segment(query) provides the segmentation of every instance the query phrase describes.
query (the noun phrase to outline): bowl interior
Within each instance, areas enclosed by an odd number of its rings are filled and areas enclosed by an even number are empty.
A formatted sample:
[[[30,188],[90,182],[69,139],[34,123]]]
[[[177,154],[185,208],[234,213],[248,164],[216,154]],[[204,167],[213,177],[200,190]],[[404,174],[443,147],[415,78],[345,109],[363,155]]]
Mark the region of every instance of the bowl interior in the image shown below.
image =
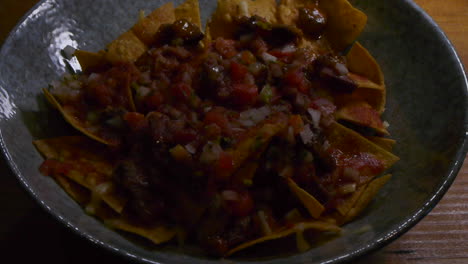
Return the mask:
[[[466,78],[459,60],[447,39],[431,20],[411,1],[402,0],[384,1],[360,0],[352,2],[369,16],[368,25],[360,40],[378,60],[385,74],[388,94],[386,111],[384,117],[390,124],[390,132],[397,141],[395,152],[401,159],[392,170],[393,177],[371,205],[360,218],[344,227],[344,235],[305,253],[286,256],[289,263],[316,263],[351,258],[381,246],[413,225],[435,205],[454,179],[466,154],[465,145],[467,122],[467,94]],[[217,260],[205,259],[170,248],[148,248],[139,246],[121,235],[106,228],[100,222],[89,216],[49,178],[40,176],[38,169],[42,159],[30,142],[36,139],[68,134],[73,132],[47,104],[40,90],[66,71],[66,64],[60,52],[67,45],[96,52],[134,23],[140,10],[152,10],[165,1],[125,0],[118,1],[110,0],[46,0],[37,5],[24,19],[6,41],[0,53],[0,116],[1,142],[6,158],[21,182],[46,209],[67,225],[92,241],[107,248],[143,261],[166,263],[218,263]],[[214,10],[215,1],[201,0],[200,4],[204,20]],[[278,258],[265,259],[263,263],[283,263],[285,255]],[[78,66],[77,61],[73,60],[69,63],[74,67]],[[243,262],[247,260],[239,259],[228,263]]]

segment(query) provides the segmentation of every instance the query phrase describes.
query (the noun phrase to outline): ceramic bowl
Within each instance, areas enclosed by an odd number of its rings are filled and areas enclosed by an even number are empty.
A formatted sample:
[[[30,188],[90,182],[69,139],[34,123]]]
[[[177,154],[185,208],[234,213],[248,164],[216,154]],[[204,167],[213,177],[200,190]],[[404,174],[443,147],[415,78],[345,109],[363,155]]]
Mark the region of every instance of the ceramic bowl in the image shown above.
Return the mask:
[[[376,58],[384,72],[388,89],[387,106],[384,117],[391,125],[389,131],[398,142],[394,151],[401,159],[392,170],[393,177],[362,216],[355,221],[345,226],[343,235],[329,242],[303,253],[257,260],[248,263],[330,263],[351,259],[379,248],[397,238],[414,225],[434,207],[452,183],[466,156],[467,110],[467,81],[460,61],[452,45],[431,18],[410,0],[375,1],[371,0],[351,1],[368,15],[368,25],[360,40]],[[40,89],[66,72],[66,64],[60,51],[67,45],[96,52],[132,25],[138,16],[139,10],[151,10],[161,5],[163,1],[131,0],[44,0],[37,5],[24,17],[5,42],[0,53],[0,143],[7,161],[22,184],[45,209],[70,228],[92,242],[117,253],[148,263],[243,263],[243,259],[218,260],[209,259],[164,247],[155,249],[144,247],[109,229],[96,219],[87,215],[51,178],[41,176],[38,171],[42,158],[30,142],[35,139],[50,137],[69,133],[70,129],[46,103]],[[201,0],[202,15],[205,19],[214,9],[215,1]],[[71,66],[77,66],[77,61],[71,61]]]

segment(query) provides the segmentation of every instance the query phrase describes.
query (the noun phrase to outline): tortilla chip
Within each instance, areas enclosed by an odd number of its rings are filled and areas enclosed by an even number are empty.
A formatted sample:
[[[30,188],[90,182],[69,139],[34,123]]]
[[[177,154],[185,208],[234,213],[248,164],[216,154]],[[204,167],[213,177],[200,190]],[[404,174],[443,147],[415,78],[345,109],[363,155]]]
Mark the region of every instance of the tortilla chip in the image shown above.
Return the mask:
[[[89,190],[95,195],[100,198],[113,209],[117,212],[121,213],[127,200],[121,195],[120,195],[112,181],[113,165],[113,161],[109,158],[110,154],[103,146],[85,137],[77,136],[62,137],[35,141],[33,143],[41,154],[47,159],[54,160],[69,167],[67,171],[57,175],[50,175],[55,178],[65,177],[70,180]],[[85,198],[75,190],[73,186],[68,186],[69,191],[79,196],[80,200]],[[66,184],[63,180],[60,184]]]
[[[368,127],[373,129],[377,132],[382,135],[390,135],[384,125],[378,112],[365,102],[359,101],[349,103],[344,106],[340,107],[335,114],[336,120],[342,120],[350,122],[361,126]]]
[[[186,0],[185,2],[178,6],[175,10],[175,16],[177,20],[180,19],[185,19],[192,23],[196,25],[201,29],[202,28],[200,15],[199,4],[198,0]]]
[[[348,68],[352,74],[349,76],[362,88],[367,88],[367,92],[364,90],[360,92],[360,98],[368,102],[381,114],[384,110],[386,99],[386,90],[384,80],[384,76],[379,65],[373,57],[360,43],[356,42],[346,56]],[[379,92],[369,90],[376,88],[372,83],[376,84],[381,87]],[[369,81],[365,81],[366,78]]]
[[[364,192],[368,184],[364,184],[366,185],[359,186],[355,192],[338,204],[336,208],[339,213],[343,216],[347,215],[347,214],[355,205],[361,196]]]
[[[96,134],[94,130],[87,129],[85,124],[84,124],[70,113],[67,112],[47,89],[43,89],[46,98],[51,104],[55,108],[61,113],[67,123],[90,138],[107,145],[115,146],[119,144],[119,141],[115,139],[105,139]]]
[[[366,136],[366,138],[375,144],[390,152],[391,152],[396,142],[396,140],[388,138],[373,136]]]
[[[368,184],[362,194],[359,198],[354,205],[352,209],[350,209],[344,218],[342,222],[347,223],[353,220],[362,213],[379,191],[391,177],[391,174],[388,174],[381,177],[375,179]]]
[[[324,34],[329,41],[334,50],[341,51],[345,49],[354,42],[361,33],[367,22],[367,16],[362,12],[354,7],[346,0],[318,0],[318,8],[327,14],[327,25],[325,29]],[[299,15],[298,9],[316,4],[311,1],[303,0],[281,0],[278,10],[277,15],[279,22],[289,25],[295,25]]]
[[[105,224],[112,228],[124,231],[138,235],[148,239],[156,244],[160,244],[168,241],[172,239],[176,234],[176,230],[163,225],[157,225],[153,227],[148,227],[135,225],[130,223],[125,220],[121,219],[111,219],[105,221]]]
[[[235,28],[232,23],[237,18],[245,16],[249,17],[255,15],[260,16],[270,23],[274,23],[277,21],[276,16],[276,0],[271,0],[218,0],[217,9],[213,14],[210,22],[209,23],[210,35],[215,39],[219,37],[228,38],[233,38],[235,34],[234,30]]]
[[[326,232],[334,232],[338,233],[342,230],[338,226],[326,222],[316,221],[312,221],[310,222],[304,222],[296,224],[293,226],[284,230],[275,232],[275,233],[246,242],[237,246],[226,253],[226,256],[229,256],[237,252],[260,243],[272,240],[280,239],[299,232],[301,233],[307,230],[314,230]]]
[[[372,82],[378,85],[384,85],[384,76],[379,65],[367,49],[366,49],[357,41],[352,47],[346,56],[348,69],[353,73],[362,76],[366,78]]]
[[[90,191],[82,186],[65,177],[61,175],[53,175],[54,178],[57,182],[67,194],[71,197],[79,204],[83,206],[85,206],[89,203],[91,195]]]
[[[244,164],[244,162],[257,153],[264,150],[272,138],[286,127],[287,122],[281,122],[280,118],[273,123],[267,123],[262,125],[258,127],[254,127],[248,134],[249,134],[246,138],[238,143],[232,148],[226,151],[233,157],[233,168],[230,170],[224,170],[221,178],[228,179],[230,175]]]
[[[329,130],[325,133],[329,146],[340,150],[341,152],[350,154],[362,152],[372,154],[376,158],[382,162],[385,170],[391,167],[391,166],[400,159],[398,157],[370,141],[358,133],[338,123],[334,123],[326,130]]]
[[[112,42],[107,46],[107,51],[105,55],[106,60],[113,64],[121,62],[134,62],[142,55],[148,50],[147,46],[131,31],[127,31],[120,36]]]
[[[90,52],[82,50],[75,50],[74,55],[77,59],[80,64],[82,71],[85,72],[89,71],[93,69],[99,68],[108,63],[105,59],[105,53],[106,52],[102,51],[96,53],[94,52]]]
[[[173,23],[176,19],[175,11],[172,2],[168,2],[157,9],[134,25],[131,30],[138,39],[147,46],[151,46],[155,40],[155,36],[159,29],[162,24],[169,24]],[[139,49],[138,53],[142,52]],[[146,51],[146,46],[145,49],[143,52]]]
[[[355,8],[346,0],[319,0],[319,8],[325,12],[328,16],[327,25],[324,34],[334,49],[341,51],[345,49],[355,41],[361,33],[367,22],[367,16],[361,11]]]
[[[368,103],[373,108],[377,110],[380,114],[384,111],[385,107],[384,108],[385,102],[385,86],[375,86],[373,87],[359,87],[351,93],[345,93],[333,91],[333,96],[335,104],[339,107],[343,106],[350,102],[361,101]]]
[[[319,218],[325,209],[321,203],[314,197],[306,191],[297,185],[292,179],[288,178],[287,181],[289,187],[292,193],[294,193],[308,211],[313,218]]]

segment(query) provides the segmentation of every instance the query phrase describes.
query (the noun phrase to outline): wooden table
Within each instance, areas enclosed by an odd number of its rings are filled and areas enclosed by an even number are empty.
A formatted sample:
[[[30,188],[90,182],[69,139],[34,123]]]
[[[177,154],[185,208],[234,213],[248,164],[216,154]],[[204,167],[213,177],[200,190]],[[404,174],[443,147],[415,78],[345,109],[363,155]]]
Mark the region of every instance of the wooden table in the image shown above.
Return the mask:
[[[46,261],[50,263],[77,263],[81,264],[92,260],[92,263],[126,263],[122,259],[110,255],[105,251],[93,247],[87,242],[77,237],[57,223],[31,200],[22,189],[1,159],[0,163],[1,189],[0,203],[2,207],[0,225],[0,246],[3,256],[10,256],[16,259],[15,263],[30,263],[34,261]],[[354,264],[373,263],[396,263],[400,264],[435,263],[446,264],[468,263],[468,163],[466,159],[464,165],[453,185],[435,209],[417,225],[399,239],[377,252],[353,262]],[[463,61],[468,64],[468,0],[415,0],[421,7],[427,11],[444,30],[455,46]],[[0,44],[5,38],[18,19],[38,0],[0,0]],[[15,201],[11,202],[12,196]]]

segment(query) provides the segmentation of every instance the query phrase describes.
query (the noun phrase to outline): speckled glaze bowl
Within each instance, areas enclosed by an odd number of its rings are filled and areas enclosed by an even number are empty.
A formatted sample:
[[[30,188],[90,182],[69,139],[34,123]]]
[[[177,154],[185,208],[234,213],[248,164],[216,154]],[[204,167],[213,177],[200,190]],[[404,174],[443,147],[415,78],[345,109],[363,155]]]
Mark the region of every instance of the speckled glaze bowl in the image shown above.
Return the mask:
[[[433,21],[410,0],[377,1],[373,0],[351,1],[369,16],[368,25],[360,40],[378,60],[385,74],[388,94],[385,118],[391,124],[390,133],[399,141],[394,150],[401,160],[392,170],[394,176],[371,205],[360,218],[344,227],[344,234],[340,237],[304,253],[258,260],[248,263],[328,263],[349,260],[379,248],[398,237],[414,225],[434,207],[452,183],[466,156],[467,108],[467,81],[460,61],[449,41]],[[24,186],[40,204],[60,221],[85,238],[114,252],[148,263],[241,263],[246,260],[222,260],[208,259],[168,248],[150,248],[144,247],[109,229],[92,217],[86,215],[80,207],[67,196],[51,178],[39,176],[38,168],[42,159],[31,143],[35,139],[62,135],[71,131],[58,115],[48,107],[40,90],[67,70],[60,50],[69,45],[86,50],[97,51],[132,25],[137,18],[139,10],[151,10],[161,5],[161,0],[44,0],[33,8],[11,34],[2,47],[0,54],[0,141],[5,157],[12,169]],[[215,1],[201,0],[202,14],[205,20],[215,7]],[[78,67],[77,61],[71,61],[71,66]]]

